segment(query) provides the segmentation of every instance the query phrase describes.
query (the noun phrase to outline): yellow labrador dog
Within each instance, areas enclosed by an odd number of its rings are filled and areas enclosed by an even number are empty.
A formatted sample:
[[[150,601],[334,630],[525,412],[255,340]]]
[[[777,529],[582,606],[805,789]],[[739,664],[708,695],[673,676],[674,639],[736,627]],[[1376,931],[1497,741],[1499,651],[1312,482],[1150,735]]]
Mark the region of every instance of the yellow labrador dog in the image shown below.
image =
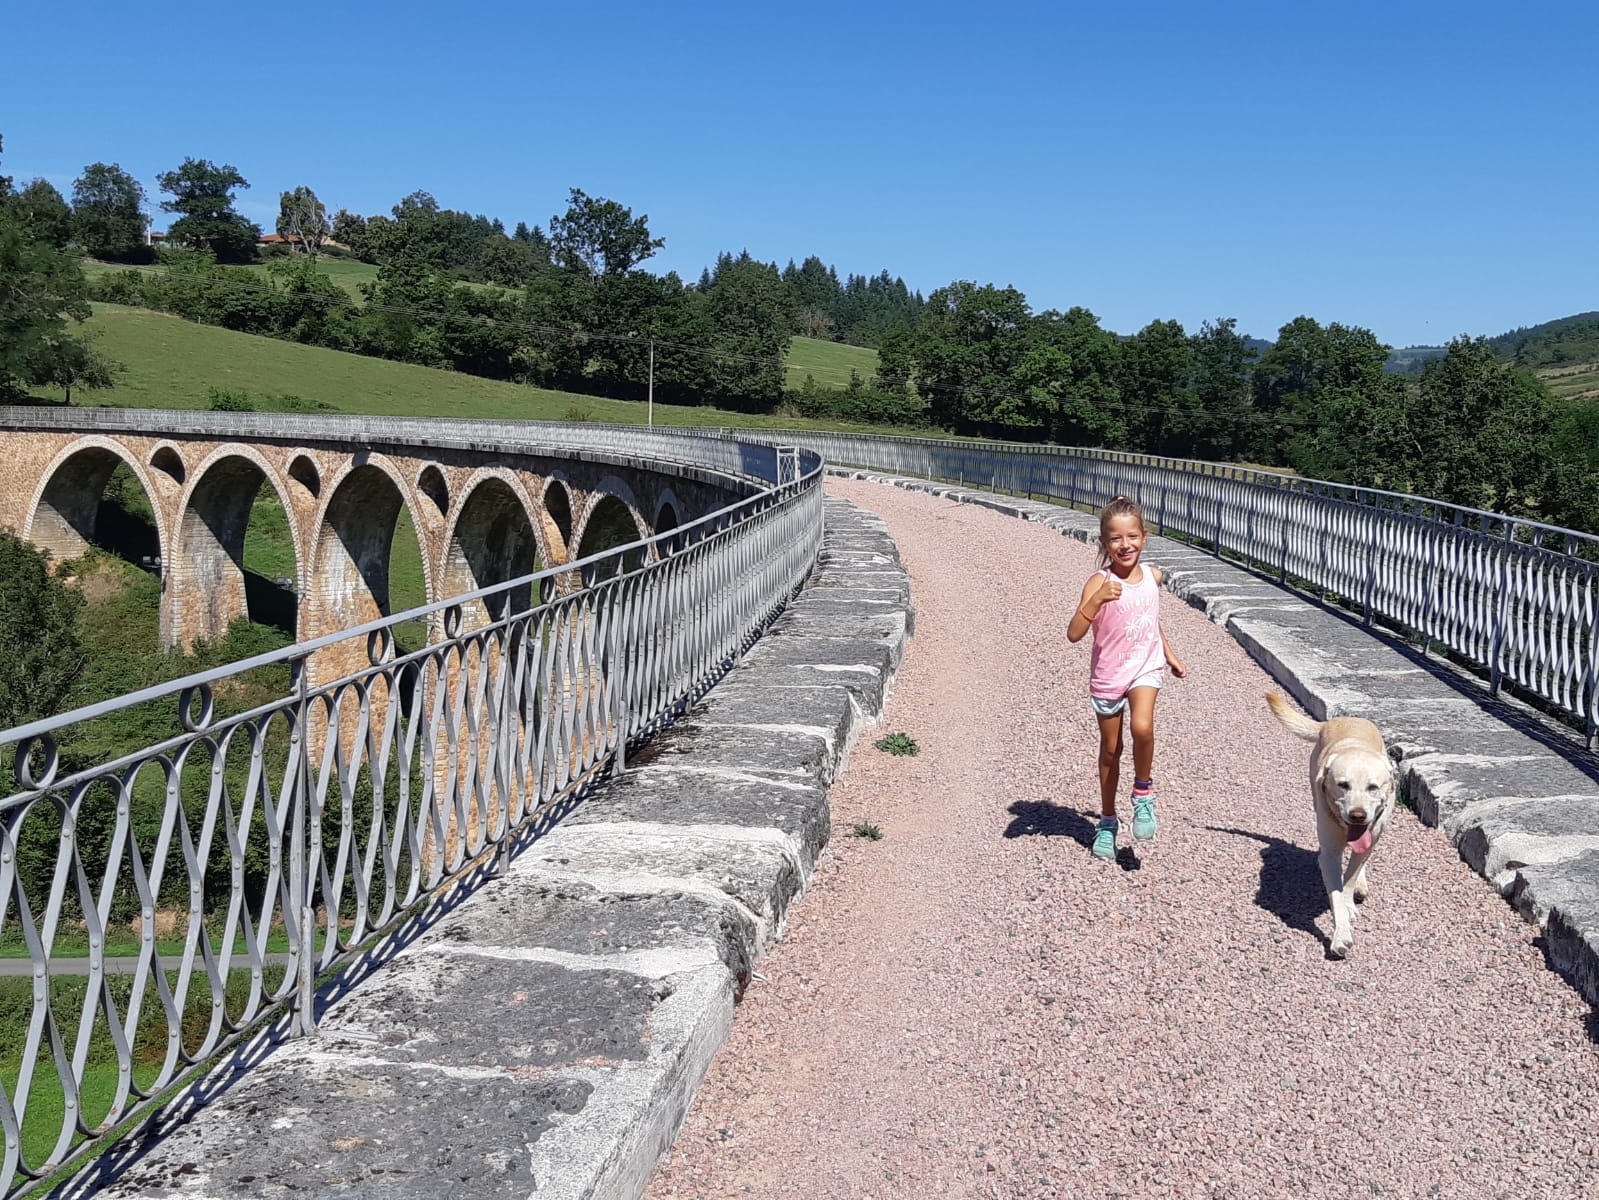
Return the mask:
[[[1315,743],[1310,760],[1310,784],[1316,812],[1320,870],[1329,897],[1334,926],[1329,951],[1335,958],[1344,958],[1352,946],[1355,905],[1365,900],[1369,890],[1365,866],[1394,809],[1395,775],[1379,729],[1363,718],[1340,717],[1319,723],[1293,710],[1280,694],[1270,693],[1266,699],[1276,717],[1295,735]],[[1347,867],[1342,863],[1345,847],[1349,852]]]

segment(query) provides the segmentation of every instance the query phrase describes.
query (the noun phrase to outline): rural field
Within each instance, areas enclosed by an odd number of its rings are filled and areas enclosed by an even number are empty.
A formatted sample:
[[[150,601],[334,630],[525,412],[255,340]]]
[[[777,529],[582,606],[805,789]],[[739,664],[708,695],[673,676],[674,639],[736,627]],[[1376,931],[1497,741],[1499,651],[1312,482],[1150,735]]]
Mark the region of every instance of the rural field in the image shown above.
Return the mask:
[[[122,407],[195,409],[209,407],[212,389],[246,393],[259,410],[304,408],[374,415],[643,423],[645,404],[545,389],[293,343],[197,324],[142,308],[97,303],[85,327],[97,349],[123,366],[112,390],[74,394],[74,402]],[[820,383],[847,385],[851,368],[866,375],[875,370],[876,351],[797,337],[790,349],[790,382],[797,387],[808,373]],[[736,425],[895,432],[885,427],[806,419],[782,414],[754,415],[707,407],[656,404],[653,417],[658,424],[692,426]],[[35,392],[46,399],[63,400],[61,389],[39,388]]]
[[[1556,398],[1568,400],[1599,399],[1599,361],[1576,364],[1566,364],[1556,367],[1543,367],[1535,370],[1535,374],[1545,383]]]

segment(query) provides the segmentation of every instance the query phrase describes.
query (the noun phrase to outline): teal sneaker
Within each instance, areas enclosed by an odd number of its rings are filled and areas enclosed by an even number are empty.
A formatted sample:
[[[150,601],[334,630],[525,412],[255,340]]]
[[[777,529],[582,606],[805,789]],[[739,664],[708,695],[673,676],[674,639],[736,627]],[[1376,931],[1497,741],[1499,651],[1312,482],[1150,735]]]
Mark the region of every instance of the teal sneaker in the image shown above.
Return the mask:
[[[1155,814],[1155,804],[1156,796],[1152,791],[1141,795],[1134,792],[1132,799],[1134,812],[1131,828],[1133,838],[1137,841],[1150,841],[1155,838],[1157,830],[1157,822]]]
[[[1119,826],[1116,818],[1103,818],[1098,822],[1092,845],[1092,854],[1097,858],[1107,860],[1114,859],[1116,852],[1116,838]]]

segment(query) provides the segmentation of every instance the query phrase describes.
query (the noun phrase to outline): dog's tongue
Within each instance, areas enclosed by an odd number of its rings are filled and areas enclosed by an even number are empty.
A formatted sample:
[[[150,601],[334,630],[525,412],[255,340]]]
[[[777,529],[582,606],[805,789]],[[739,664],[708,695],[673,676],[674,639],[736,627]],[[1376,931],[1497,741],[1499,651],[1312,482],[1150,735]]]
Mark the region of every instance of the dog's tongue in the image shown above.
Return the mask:
[[[1358,837],[1350,839],[1347,844],[1351,851],[1358,854],[1368,853],[1371,849],[1372,839],[1372,831],[1368,828],[1363,830]]]

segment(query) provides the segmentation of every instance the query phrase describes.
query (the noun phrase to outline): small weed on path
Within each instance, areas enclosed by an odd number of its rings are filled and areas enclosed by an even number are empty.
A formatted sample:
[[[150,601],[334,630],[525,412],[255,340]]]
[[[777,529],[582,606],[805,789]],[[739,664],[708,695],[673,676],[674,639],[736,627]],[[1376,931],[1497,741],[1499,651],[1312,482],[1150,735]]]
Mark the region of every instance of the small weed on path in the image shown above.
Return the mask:
[[[858,821],[851,827],[850,836],[862,838],[871,841],[881,840],[884,835],[879,825],[865,821]]]
[[[887,753],[899,756],[915,756],[919,751],[919,747],[915,740],[903,732],[897,732],[883,736],[875,744],[878,749]]]

